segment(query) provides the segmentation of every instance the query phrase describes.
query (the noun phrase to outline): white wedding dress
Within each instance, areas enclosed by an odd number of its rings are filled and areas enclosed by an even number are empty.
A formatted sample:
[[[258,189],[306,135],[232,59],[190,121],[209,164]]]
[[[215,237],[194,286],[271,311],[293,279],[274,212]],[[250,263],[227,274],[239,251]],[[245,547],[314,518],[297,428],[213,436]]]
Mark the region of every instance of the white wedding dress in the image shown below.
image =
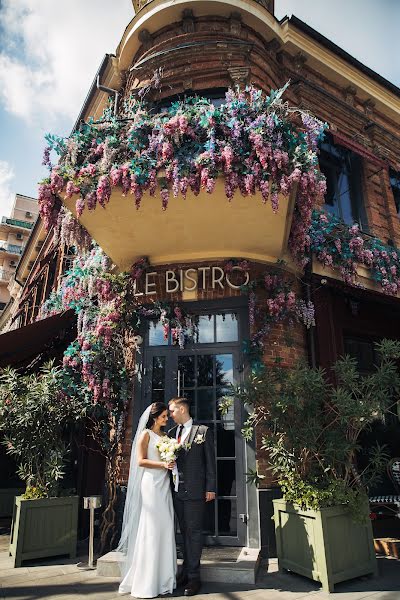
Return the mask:
[[[176,549],[174,527],[174,514],[170,482],[169,471],[165,469],[154,469],[143,467],[143,472],[141,484],[141,509],[137,534],[131,565],[119,587],[119,593],[129,593],[136,598],[153,598],[161,594],[172,593],[176,585]],[[161,460],[156,444],[160,436],[148,429],[150,436],[147,456],[149,460],[157,461]]]

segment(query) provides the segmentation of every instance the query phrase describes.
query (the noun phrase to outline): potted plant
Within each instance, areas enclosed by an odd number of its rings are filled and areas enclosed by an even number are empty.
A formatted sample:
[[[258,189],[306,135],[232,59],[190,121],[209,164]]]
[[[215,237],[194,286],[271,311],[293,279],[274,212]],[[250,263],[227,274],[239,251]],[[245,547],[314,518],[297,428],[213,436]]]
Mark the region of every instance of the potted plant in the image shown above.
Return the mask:
[[[60,483],[63,477],[67,449],[63,436],[67,422],[78,417],[82,412],[74,401],[66,397],[62,391],[62,371],[51,362],[42,367],[39,374],[21,375],[13,368],[7,368],[0,374],[0,431],[8,453],[14,457],[18,467],[17,474],[26,484],[26,490],[24,494],[15,498],[10,546],[10,553],[14,558],[14,566],[20,566],[23,560],[64,554],[68,554],[72,557],[76,555],[78,496],[61,496]]]
[[[329,383],[323,370],[299,364],[292,369],[283,368],[278,361],[273,367],[263,367],[251,375],[245,387],[239,391],[241,399],[253,409],[243,431],[247,440],[252,437],[254,427],[261,428],[263,448],[267,451],[272,469],[282,490],[283,498],[274,501],[274,516],[278,558],[280,570],[287,569],[321,582],[324,590],[332,591],[336,583],[366,574],[376,574],[377,570],[368,506],[367,487],[377,481],[387,459],[383,448],[377,445],[368,449],[367,468],[357,469],[357,455],[360,450],[359,440],[361,432],[389,410],[400,389],[400,379],[396,362],[400,355],[400,342],[385,340],[378,345],[380,360],[373,373],[366,376],[359,375],[355,360],[347,356],[337,361],[333,368],[335,383]]]

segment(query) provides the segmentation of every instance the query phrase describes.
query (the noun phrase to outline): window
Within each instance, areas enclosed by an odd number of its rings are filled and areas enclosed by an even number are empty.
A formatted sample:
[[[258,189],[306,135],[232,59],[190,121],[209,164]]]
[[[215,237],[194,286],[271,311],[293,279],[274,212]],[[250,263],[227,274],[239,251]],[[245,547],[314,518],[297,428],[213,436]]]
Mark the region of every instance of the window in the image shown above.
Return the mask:
[[[229,313],[223,313],[207,315],[199,315],[197,319],[197,330],[193,339],[188,339],[188,343],[211,344],[218,343],[237,342],[239,339],[238,319],[235,313],[227,312]],[[150,323],[149,330],[149,346],[155,346],[172,345],[172,340],[171,331],[165,338],[163,326],[159,320],[157,323]]]
[[[400,173],[396,172],[395,171],[391,169],[389,173],[390,179],[390,183],[392,190],[394,198],[396,209],[397,214],[400,218]]]
[[[320,151],[319,162],[321,171],[325,175],[327,183],[327,190],[325,198],[325,209],[337,216],[347,224],[352,225],[357,222],[364,231],[368,229],[362,194],[362,168],[361,157],[350,150],[342,146],[333,143],[331,136],[327,135],[325,139],[320,145]]]
[[[192,97],[205,98],[209,100],[215,107],[217,107],[226,102],[225,95],[227,91],[227,88],[214,88],[216,89],[198,90],[187,90],[183,93],[168,97],[154,104],[154,112],[158,113],[169,109],[170,106],[173,102],[182,101],[186,98]]]
[[[375,371],[375,367],[379,364],[379,357],[375,345],[374,340],[368,338],[348,336],[344,338],[344,346],[345,354],[353,358],[357,361],[357,369],[361,375],[366,375],[370,374]]]

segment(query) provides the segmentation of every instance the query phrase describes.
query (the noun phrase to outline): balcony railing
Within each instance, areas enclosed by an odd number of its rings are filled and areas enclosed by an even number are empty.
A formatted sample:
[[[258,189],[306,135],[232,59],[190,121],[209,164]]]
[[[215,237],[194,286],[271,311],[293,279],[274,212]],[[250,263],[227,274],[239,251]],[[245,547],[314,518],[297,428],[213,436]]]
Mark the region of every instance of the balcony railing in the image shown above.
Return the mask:
[[[23,251],[23,249],[21,246],[17,245],[0,242],[0,252],[2,251],[7,252],[13,254],[21,255]]]
[[[4,281],[7,282],[11,279],[14,273],[13,272],[8,270],[0,269],[0,282]]]
[[[28,222],[21,220],[4,217],[2,217],[1,223],[23,228],[29,229],[33,229],[34,223]]]

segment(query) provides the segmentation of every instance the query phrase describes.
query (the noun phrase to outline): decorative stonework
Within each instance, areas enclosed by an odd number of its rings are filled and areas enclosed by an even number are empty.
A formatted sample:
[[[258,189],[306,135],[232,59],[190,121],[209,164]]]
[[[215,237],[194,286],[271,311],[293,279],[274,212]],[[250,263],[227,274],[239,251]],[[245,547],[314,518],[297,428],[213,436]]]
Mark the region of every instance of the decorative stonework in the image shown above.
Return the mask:
[[[363,104],[363,107],[366,115],[370,117],[373,113],[375,108],[375,103],[372,99],[368,98]]]
[[[195,31],[195,23],[193,11],[189,9],[185,9],[182,13],[182,29],[183,33],[187,34],[196,32]]]
[[[292,58],[292,63],[294,70],[298,73],[302,72],[306,63],[307,59],[307,57],[303,52],[299,52],[294,56]]]
[[[233,35],[239,36],[241,32],[242,26],[242,18],[240,13],[236,12],[232,12],[229,19],[230,31]]]
[[[153,40],[151,35],[149,31],[146,29],[144,29],[139,32],[138,38],[139,40],[142,44],[144,50],[147,50],[151,48],[153,44]]]
[[[250,69],[247,67],[230,67],[232,68],[228,68],[228,72],[231,79],[232,83],[237,84],[242,84],[243,85],[247,83],[250,72]]]
[[[182,85],[183,90],[192,90],[193,88],[193,80],[190,78],[186,78],[188,79],[183,80]]]
[[[343,96],[345,100],[349,105],[354,106],[356,98],[357,90],[354,86],[350,85],[343,89]]]
[[[279,40],[278,39],[274,37],[269,41],[266,44],[267,51],[272,54],[276,54],[280,49],[281,48],[281,44]]]

